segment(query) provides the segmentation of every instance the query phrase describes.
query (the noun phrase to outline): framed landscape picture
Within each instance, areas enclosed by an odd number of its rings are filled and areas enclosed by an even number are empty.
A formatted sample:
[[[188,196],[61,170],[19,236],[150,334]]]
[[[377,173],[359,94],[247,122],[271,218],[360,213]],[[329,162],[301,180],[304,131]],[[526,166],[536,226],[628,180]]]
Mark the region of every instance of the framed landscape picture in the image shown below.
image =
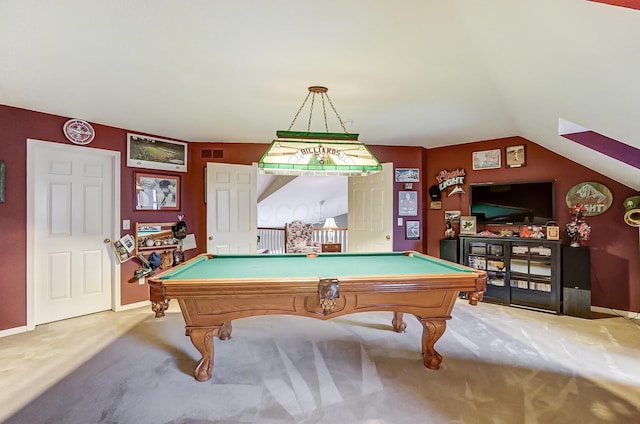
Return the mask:
[[[165,140],[157,138],[129,133],[127,136],[127,166],[132,167],[183,172],[187,172],[187,143]]]
[[[501,149],[494,149],[492,150],[478,151],[472,153],[472,164],[473,170],[495,169],[501,167]]]
[[[395,171],[395,182],[403,182],[407,183],[412,182],[419,182],[419,168],[396,168]]]

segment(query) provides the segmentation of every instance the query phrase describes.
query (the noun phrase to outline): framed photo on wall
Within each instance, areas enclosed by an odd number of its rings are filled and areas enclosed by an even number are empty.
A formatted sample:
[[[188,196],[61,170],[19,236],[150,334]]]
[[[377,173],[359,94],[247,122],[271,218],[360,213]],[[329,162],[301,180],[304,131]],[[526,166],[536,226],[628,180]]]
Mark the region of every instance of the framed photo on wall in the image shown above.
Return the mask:
[[[182,172],[187,172],[187,144],[185,143],[160,139],[152,137],[128,133],[127,136],[127,166],[133,167]]]
[[[456,223],[460,222],[461,212],[462,211],[456,210],[446,210],[444,213],[444,219],[446,223],[448,221],[452,223]]]
[[[398,212],[399,216],[418,216],[418,208],[417,203],[418,203],[416,191],[399,191],[399,205]]]
[[[403,182],[407,183],[412,182],[419,182],[419,168],[395,168],[395,182]]]
[[[135,175],[135,198],[136,210],[180,210],[181,203],[180,188],[180,176],[143,173],[136,172]]]
[[[525,145],[518,145],[516,146],[509,146],[505,148],[505,161],[507,167],[522,167],[526,165],[526,158]]]
[[[476,226],[476,216],[460,216],[460,229],[459,234],[464,235],[475,235],[477,231]]]
[[[410,240],[415,240],[420,239],[420,221],[407,220],[405,224],[405,239]]]
[[[494,169],[501,167],[501,149],[491,149],[493,150],[478,151],[472,153],[472,158],[473,170],[477,170]]]

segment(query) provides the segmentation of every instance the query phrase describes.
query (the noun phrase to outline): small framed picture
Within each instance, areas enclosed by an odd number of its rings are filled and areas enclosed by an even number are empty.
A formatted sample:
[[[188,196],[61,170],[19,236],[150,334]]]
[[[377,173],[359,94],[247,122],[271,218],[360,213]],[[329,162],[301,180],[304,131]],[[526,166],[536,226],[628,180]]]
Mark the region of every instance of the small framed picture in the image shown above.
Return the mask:
[[[501,149],[491,149],[493,150],[478,151],[472,153],[472,164],[473,170],[477,170],[494,169],[501,167]]]
[[[420,239],[420,221],[413,221],[407,220],[405,226],[405,239],[410,240],[415,240]]]
[[[559,240],[560,236],[559,231],[559,226],[554,222],[552,223],[547,223],[546,226],[546,238],[550,240]]]
[[[395,182],[419,182],[419,168],[396,168],[395,171]]]
[[[456,223],[460,222],[461,213],[462,212],[458,210],[452,211],[454,210],[445,210],[444,215],[444,221],[446,222],[448,221],[452,223]]]
[[[180,176],[143,173],[135,173],[135,193],[136,197],[135,202],[136,206],[136,210],[180,210]]]
[[[476,216],[460,216],[460,229],[459,233],[462,235],[475,235],[477,231],[476,228]]]
[[[431,201],[430,204],[430,209],[437,210],[443,209],[442,208],[442,202],[440,201]]]
[[[399,191],[399,207],[398,211],[399,216],[418,216],[417,195],[417,191]]]
[[[519,145],[515,146],[509,146],[505,148],[505,158],[506,166],[511,168],[516,167],[521,167],[526,166],[525,145]]]

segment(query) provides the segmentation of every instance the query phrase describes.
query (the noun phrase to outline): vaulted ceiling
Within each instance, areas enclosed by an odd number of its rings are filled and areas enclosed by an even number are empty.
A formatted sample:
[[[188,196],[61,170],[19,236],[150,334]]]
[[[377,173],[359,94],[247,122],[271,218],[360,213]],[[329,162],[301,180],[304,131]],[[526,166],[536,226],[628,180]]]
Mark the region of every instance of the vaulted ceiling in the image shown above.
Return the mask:
[[[516,135],[521,136],[640,191],[640,169],[632,164],[624,163],[558,135],[558,120],[562,118],[621,142],[637,151],[640,147],[640,11],[586,0],[409,0],[394,2],[383,0],[250,0],[134,1],[60,0],[53,2],[30,0],[0,0],[0,103],[188,141],[270,142],[278,129],[287,129],[311,85],[324,85],[342,119],[366,144],[442,146]],[[330,112],[329,131],[342,130]],[[295,129],[305,130],[307,117],[298,118]]]

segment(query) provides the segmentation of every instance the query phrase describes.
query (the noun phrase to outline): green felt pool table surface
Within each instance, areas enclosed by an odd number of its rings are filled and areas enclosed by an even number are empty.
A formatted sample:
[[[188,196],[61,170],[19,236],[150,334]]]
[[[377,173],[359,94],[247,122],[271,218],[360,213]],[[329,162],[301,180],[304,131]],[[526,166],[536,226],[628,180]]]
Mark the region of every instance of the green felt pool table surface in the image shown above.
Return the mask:
[[[304,254],[268,255],[202,255],[189,262],[160,276],[162,280],[174,280],[249,279],[306,277],[331,278],[339,277],[401,275],[405,276],[431,274],[468,274],[476,271],[466,267],[418,253],[410,254],[403,252],[390,252],[392,253],[320,254],[316,257],[308,257]]]

